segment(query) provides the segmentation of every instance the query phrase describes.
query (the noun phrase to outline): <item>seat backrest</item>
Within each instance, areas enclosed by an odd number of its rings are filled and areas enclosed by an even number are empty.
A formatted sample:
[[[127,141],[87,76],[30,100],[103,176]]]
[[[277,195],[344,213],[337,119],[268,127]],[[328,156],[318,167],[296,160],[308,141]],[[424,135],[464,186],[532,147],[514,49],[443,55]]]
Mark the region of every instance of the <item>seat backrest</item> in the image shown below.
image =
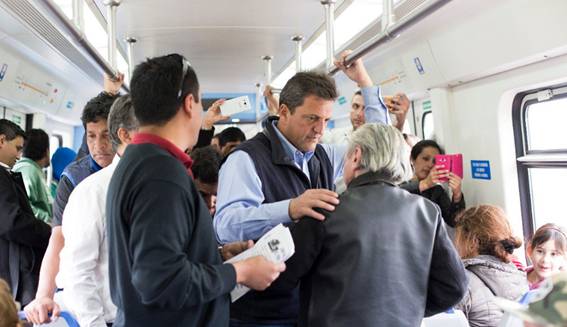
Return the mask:
[[[448,326],[457,327],[469,327],[468,321],[465,316],[463,312],[459,310],[450,310],[452,311],[442,313],[423,319],[422,327],[444,327]]]

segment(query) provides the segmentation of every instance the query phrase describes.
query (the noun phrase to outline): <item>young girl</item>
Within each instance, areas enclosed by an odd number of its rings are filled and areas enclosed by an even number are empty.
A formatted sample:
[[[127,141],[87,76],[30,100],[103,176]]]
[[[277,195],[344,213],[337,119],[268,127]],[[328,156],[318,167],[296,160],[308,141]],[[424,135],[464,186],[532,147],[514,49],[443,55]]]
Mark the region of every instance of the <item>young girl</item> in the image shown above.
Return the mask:
[[[565,230],[559,226],[554,224],[545,224],[538,229],[527,246],[527,252],[531,262],[532,266],[527,269],[527,276],[530,289],[538,288],[541,282],[545,279],[567,267],[567,236]]]

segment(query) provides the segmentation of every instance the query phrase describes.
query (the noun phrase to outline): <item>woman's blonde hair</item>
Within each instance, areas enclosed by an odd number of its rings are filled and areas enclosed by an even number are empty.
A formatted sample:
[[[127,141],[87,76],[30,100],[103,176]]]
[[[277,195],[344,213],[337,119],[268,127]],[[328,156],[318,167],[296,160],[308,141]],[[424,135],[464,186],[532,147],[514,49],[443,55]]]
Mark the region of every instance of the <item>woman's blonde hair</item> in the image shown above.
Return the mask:
[[[12,297],[9,286],[4,280],[0,279],[0,327],[13,327],[20,326],[19,324],[18,313],[16,305]]]
[[[504,212],[501,208],[490,205],[479,205],[468,209],[463,212],[457,217],[455,243],[457,249],[462,259],[475,257],[479,255],[491,255],[496,257],[505,262],[510,262],[510,256],[514,250],[522,245],[521,239],[513,235],[511,228]]]

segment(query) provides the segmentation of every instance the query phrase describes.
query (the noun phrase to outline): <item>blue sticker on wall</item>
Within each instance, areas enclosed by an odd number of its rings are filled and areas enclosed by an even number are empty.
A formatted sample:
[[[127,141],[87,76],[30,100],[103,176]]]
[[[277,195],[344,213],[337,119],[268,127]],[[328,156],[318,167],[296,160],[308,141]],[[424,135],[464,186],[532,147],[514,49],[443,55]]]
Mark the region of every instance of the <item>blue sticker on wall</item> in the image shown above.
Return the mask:
[[[340,105],[344,105],[347,101],[347,100],[344,96],[340,96],[338,99],[339,106]]]
[[[72,109],[74,107],[74,103],[71,101],[67,101],[66,105],[65,105],[67,109]]]
[[[491,180],[491,176],[490,163],[488,160],[471,160],[471,164],[472,178],[474,179],[478,179]]]
[[[417,70],[419,73],[419,74],[423,75],[425,72],[422,64],[419,58],[420,57],[416,57],[413,59]]]
[[[0,69],[0,80],[1,82],[4,78],[6,74],[8,66],[7,64],[3,64],[1,68]]]

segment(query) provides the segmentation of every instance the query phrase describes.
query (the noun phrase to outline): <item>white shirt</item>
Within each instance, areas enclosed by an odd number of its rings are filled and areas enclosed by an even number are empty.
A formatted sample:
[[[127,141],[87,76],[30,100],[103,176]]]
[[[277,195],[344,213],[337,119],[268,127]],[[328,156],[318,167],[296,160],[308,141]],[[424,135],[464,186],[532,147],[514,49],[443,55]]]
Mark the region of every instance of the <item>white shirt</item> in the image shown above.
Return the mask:
[[[106,196],[111,178],[120,158],[116,155],[111,165],[88,177],[79,184],[73,191],[70,196],[63,215],[62,231],[65,239],[65,245],[61,252],[60,271],[58,275],[58,285],[64,288],[63,297],[65,305],[74,315],[81,327],[106,327],[106,323],[114,321],[117,309],[112,302],[110,295],[108,268],[108,245],[106,235]]]
[[[353,131],[352,125],[336,128],[332,129],[327,129],[321,138],[320,143],[329,144],[347,144],[349,138]]]

